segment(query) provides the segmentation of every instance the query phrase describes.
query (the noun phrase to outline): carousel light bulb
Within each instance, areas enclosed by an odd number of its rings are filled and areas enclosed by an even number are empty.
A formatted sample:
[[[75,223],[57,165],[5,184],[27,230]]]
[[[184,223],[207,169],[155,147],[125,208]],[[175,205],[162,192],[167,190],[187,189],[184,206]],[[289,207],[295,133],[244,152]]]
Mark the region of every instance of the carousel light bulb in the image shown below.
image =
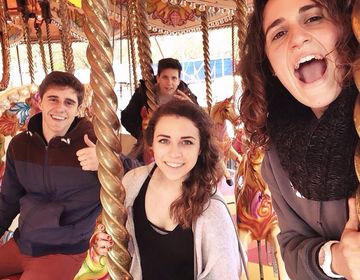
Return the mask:
[[[206,8],[204,4],[199,6],[199,11],[204,12]]]
[[[177,0],[170,0],[169,4],[170,3],[172,5],[177,5],[177,3],[178,5]]]
[[[196,5],[193,1],[192,3],[190,3],[189,7],[191,7],[189,8],[193,10],[196,9]]]
[[[208,8],[208,12],[212,14],[215,12],[215,7],[211,6]]]
[[[181,7],[186,7],[187,3],[185,0],[181,0],[179,4]]]

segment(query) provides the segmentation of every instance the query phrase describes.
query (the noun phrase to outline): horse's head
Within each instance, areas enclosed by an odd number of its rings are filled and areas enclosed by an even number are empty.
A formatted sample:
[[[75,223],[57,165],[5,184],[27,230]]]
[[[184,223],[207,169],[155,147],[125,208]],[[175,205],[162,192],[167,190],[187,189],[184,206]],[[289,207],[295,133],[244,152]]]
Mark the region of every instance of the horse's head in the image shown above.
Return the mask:
[[[224,120],[229,120],[233,125],[237,126],[240,122],[240,118],[235,109],[235,108],[232,96],[222,101],[217,102],[212,108],[210,114],[211,118],[213,119],[215,123],[223,123],[226,121]]]
[[[256,147],[251,146],[249,149],[248,154],[248,159],[249,159],[254,170],[259,174],[260,174],[261,164],[263,160],[264,156],[264,151],[263,147]]]

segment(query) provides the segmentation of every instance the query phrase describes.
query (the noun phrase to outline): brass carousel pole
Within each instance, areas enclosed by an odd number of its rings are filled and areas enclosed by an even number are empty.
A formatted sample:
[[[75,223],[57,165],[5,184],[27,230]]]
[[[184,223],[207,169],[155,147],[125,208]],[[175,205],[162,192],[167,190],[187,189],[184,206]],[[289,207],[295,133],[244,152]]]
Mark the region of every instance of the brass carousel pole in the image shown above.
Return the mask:
[[[46,38],[48,46],[49,57],[50,61],[50,67],[51,71],[54,71],[54,63],[53,56],[51,39],[50,28],[49,23],[50,25],[50,18],[49,20],[45,20],[46,34]]]
[[[156,110],[157,104],[157,99],[155,95],[153,81],[153,73],[151,65],[152,63],[151,45],[150,42],[148,26],[148,20],[146,14],[146,5],[145,1],[141,0],[137,0],[136,4],[134,4],[136,0],[130,0],[131,4],[136,6],[137,10],[137,26],[138,28],[137,33],[138,37],[137,39],[138,53],[140,61],[140,65],[143,79],[144,79],[146,87],[147,103],[149,107],[149,114]]]
[[[2,59],[3,69],[2,78],[0,82],[0,91],[5,90],[8,86],[10,78],[10,69],[9,71],[10,63],[10,47],[7,30],[7,24],[5,15],[5,11],[4,2],[1,0],[0,3],[0,34],[2,55]]]
[[[235,18],[233,17],[231,24],[231,31],[232,49],[232,55],[231,53],[232,59],[232,67],[233,85],[233,93],[232,97],[234,102],[235,102],[236,88],[237,90],[235,77],[236,73],[236,66],[235,59],[236,61],[235,54],[235,48],[236,50],[235,41]]]
[[[356,37],[360,44],[360,1],[357,0],[353,8],[352,20],[353,30]],[[356,130],[360,137],[360,95],[358,95],[356,101],[354,111],[354,119]],[[355,167],[357,176],[360,181],[360,141],[359,141],[356,148],[355,157],[354,162],[355,160]],[[359,65],[360,61],[356,61],[354,69],[354,79],[357,87],[360,92],[360,67]],[[356,193],[356,205],[357,213],[360,220],[360,186],[359,186]]]
[[[23,83],[22,72],[20,59],[19,48],[17,44],[16,46],[16,51],[17,57],[18,67],[20,78],[21,84],[23,87]]]
[[[108,15],[110,4],[108,0],[82,0],[82,6],[85,16],[85,21],[84,30],[89,42],[87,50],[87,57],[91,67],[90,82],[91,87],[94,92],[92,103],[94,115],[93,122],[96,135],[98,139],[96,149],[99,160],[98,176],[102,186],[100,198],[103,208],[102,217],[102,221],[114,242],[113,249],[108,253],[107,264],[109,274],[112,279],[133,279],[129,272],[131,257],[127,250],[127,244],[129,239],[129,235],[125,227],[127,216],[126,210],[124,206],[125,195],[125,191],[121,181],[123,174],[123,167],[117,154],[121,153],[121,144],[119,140],[118,134],[120,123],[116,113],[118,104],[116,95],[113,89],[115,83],[114,74],[112,66],[113,56],[113,50],[110,41],[111,26]]]
[[[132,0],[131,0],[128,5],[128,39],[130,43],[131,57],[131,62],[133,74],[133,80],[134,90],[137,88],[138,84],[138,80],[136,70],[137,66],[135,48],[135,39],[137,36],[137,28],[138,30],[137,22],[136,17],[137,19],[136,10],[136,1]]]
[[[208,23],[208,13],[207,8],[205,11],[201,13],[201,23],[203,42],[204,67],[205,78],[206,88],[206,97],[208,113],[210,114],[211,109],[212,105],[212,99],[211,78],[210,59],[209,44]]]
[[[245,41],[247,25],[247,11],[248,9],[246,0],[235,0],[236,6],[236,13],[235,17],[237,25],[238,43],[239,58],[241,61],[240,53]],[[236,208],[241,207],[239,204],[239,194],[238,189],[235,189],[235,194]],[[248,270],[246,264],[243,265],[245,273],[247,279],[250,279]],[[261,261],[259,261],[260,271],[260,277],[263,277],[263,273],[261,264]],[[239,174],[239,169],[238,167],[235,177],[238,178]],[[241,254],[245,255],[245,254],[241,249],[240,252]],[[278,267],[278,270],[280,270],[280,267]],[[260,255],[260,250],[259,252],[259,257]],[[258,243],[258,247],[259,249],[259,245]]]
[[[239,51],[240,51],[244,43],[246,34],[246,30],[247,24],[246,25],[247,11],[247,7],[246,0],[235,0],[236,4],[236,17],[238,32],[238,43]]]
[[[23,21],[24,36],[24,40],[26,45],[28,62],[29,71],[31,82],[31,84],[35,84],[34,67],[32,50],[31,43],[30,32],[30,28],[28,22],[28,17],[25,15],[23,15]]]
[[[68,5],[68,1],[66,0],[60,0],[59,4],[61,8],[62,9],[59,9],[62,27],[60,34],[61,36],[61,45],[62,45],[65,62],[64,64],[65,66],[65,71],[66,71],[73,74],[75,70],[74,67],[74,60],[73,53],[71,45],[70,26],[69,23]]]
[[[36,35],[37,35],[40,52],[41,60],[42,60],[42,64],[45,75],[49,74],[48,73],[47,68],[47,64],[46,59],[45,50],[42,38],[42,33],[41,26],[42,22],[35,22],[34,25],[36,31]]]
[[[38,2],[41,8],[41,12],[43,20],[44,22],[45,20],[46,38],[46,39],[48,47],[49,57],[50,63],[50,67],[51,71],[54,71],[54,66],[52,48],[51,41],[50,26],[51,18],[50,5],[48,0],[43,0]]]

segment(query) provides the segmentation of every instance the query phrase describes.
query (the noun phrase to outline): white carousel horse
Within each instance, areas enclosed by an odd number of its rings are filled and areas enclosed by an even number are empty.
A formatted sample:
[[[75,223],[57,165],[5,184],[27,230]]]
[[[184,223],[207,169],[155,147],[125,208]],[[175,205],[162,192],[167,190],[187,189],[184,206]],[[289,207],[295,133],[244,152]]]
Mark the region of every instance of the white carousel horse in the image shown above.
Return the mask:
[[[220,149],[222,156],[222,166],[226,180],[229,186],[233,184],[230,174],[226,166],[226,161],[230,158],[240,163],[241,159],[241,155],[234,149],[232,145],[232,141],[228,134],[226,129],[226,125],[225,121],[228,120],[235,126],[239,124],[240,120],[238,115],[235,110],[233,101],[231,97],[222,101],[215,103],[211,110],[210,115],[215,124],[215,138],[217,139],[217,143]]]

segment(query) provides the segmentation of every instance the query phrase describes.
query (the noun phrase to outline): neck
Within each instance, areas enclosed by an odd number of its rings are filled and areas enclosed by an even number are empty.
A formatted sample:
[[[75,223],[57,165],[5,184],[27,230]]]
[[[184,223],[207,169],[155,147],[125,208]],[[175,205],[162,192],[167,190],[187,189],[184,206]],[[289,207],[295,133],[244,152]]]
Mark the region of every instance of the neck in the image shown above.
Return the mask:
[[[327,105],[326,107],[316,108],[311,108],[311,109],[315,115],[317,119],[320,119],[321,117],[324,113],[328,107]]]
[[[182,184],[184,180],[184,178],[181,178],[177,180],[171,180],[167,178],[159,168],[156,168],[155,172],[153,174],[152,179],[157,182],[157,188],[167,192],[178,193],[176,194],[181,194],[182,190]]]

